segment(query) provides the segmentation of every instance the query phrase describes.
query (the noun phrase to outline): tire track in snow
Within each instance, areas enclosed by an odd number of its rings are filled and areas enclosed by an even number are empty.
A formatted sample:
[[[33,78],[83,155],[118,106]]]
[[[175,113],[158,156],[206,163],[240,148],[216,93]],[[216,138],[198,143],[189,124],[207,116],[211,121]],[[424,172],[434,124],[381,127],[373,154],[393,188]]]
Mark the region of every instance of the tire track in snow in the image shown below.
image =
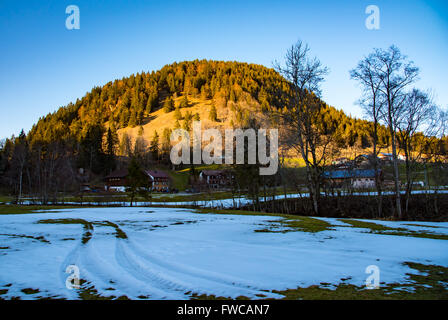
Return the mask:
[[[164,285],[179,290],[197,292],[198,288],[198,282],[206,283],[201,293],[206,293],[210,294],[210,288],[213,288],[213,291],[217,291],[217,286],[221,287],[220,293],[226,294],[226,289],[231,289],[234,291],[236,287],[240,290],[242,295],[256,296],[258,294],[266,295],[266,291],[262,291],[262,288],[241,279],[207,270],[197,268],[183,264],[167,262],[147,252],[142,249],[132,241],[128,239],[118,249],[121,255],[120,257],[129,261],[130,266],[140,265],[139,270],[145,272],[148,276],[149,268],[151,273],[150,277],[157,279]],[[180,279],[190,280],[187,282]]]
[[[129,290],[137,289],[143,295],[149,295],[154,299],[189,299],[187,292],[213,294],[227,296],[234,294],[235,288],[239,289],[239,294],[256,298],[260,294],[267,296],[278,297],[240,279],[185,265],[166,262],[146,252],[130,241],[124,231],[116,224],[109,221],[100,221],[92,222],[82,221],[83,227],[82,241],[67,255],[61,268],[61,280],[64,286],[68,275],[64,269],[69,265],[74,264],[80,268],[81,278],[92,285],[100,295],[108,296],[120,294],[129,296]],[[114,267],[107,259],[101,258],[102,251],[95,249],[96,238],[93,237],[94,231],[93,225],[114,228],[115,232]],[[74,290],[69,293],[70,299],[79,298],[78,293]],[[113,292],[104,290],[111,286],[115,288]]]
[[[125,295],[131,298],[130,291],[137,291],[143,295],[151,295],[152,298],[157,299],[166,299],[166,295],[165,291],[159,289],[146,281],[137,278],[127,270],[122,268],[122,266],[114,261],[102,258],[102,254],[103,250],[99,250],[95,248],[95,239],[88,246],[84,248],[81,260],[82,260],[84,270],[88,273],[87,277],[95,288],[100,294],[105,294],[110,295],[111,291],[105,289],[109,287],[114,287],[113,295]],[[116,249],[116,244],[123,240],[116,237],[114,248],[114,256]]]
[[[99,294],[104,296],[129,294],[129,286],[140,289],[143,288],[160,298],[165,298],[164,292],[148,285],[148,284],[127,275],[123,275],[118,269],[112,270],[108,261],[101,258],[101,251],[95,250],[94,246],[91,240],[93,238],[94,230],[93,223],[87,223],[79,222],[84,226],[81,240],[66,257],[60,268],[60,277],[62,285],[66,292],[66,297],[70,299],[79,299],[79,290],[70,290],[66,288],[66,280],[69,275],[65,269],[70,265],[76,265],[80,271],[80,278],[91,284],[97,290]],[[110,226],[115,228],[118,236],[118,231],[112,223],[106,222],[101,226]],[[107,291],[105,288],[111,287],[111,281],[113,281],[114,291]],[[116,241],[119,241],[121,237],[116,236]],[[120,275],[120,279],[116,279],[117,275]]]
[[[60,267],[59,273],[61,282],[64,289],[65,296],[69,299],[78,299],[78,293],[74,290],[69,290],[66,286],[66,280],[69,275],[66,271],[66,269],[69,265],[73,265],[80,266],[80,249],[84,244],[80,240],[75,246],[68,254],[62,263]],[[83,228],[83,234],[87,231]]]
[[[116,261],[121,268],[135,278],[145,283],[149,282],[156,292],[162,292],[161,299],[185,299],[189,298],[185,294],[185,288],[182,283],[177,283],[162,276],[148,265],[143,265],[128,253],[123,245],[123,240],[121,241],[117,239],[116,246],[115,257]],[[154,291],[149,293],[153,295]]]
[[[128,241],[122,241],[117,243],[117,259],[122,264],[125,269],[133,271],[134,276],[140,279],[150,281],[156,286],[161,289],[173,292],[177,295],[182,292],[181,298],[187,298],[186,292],[213,294],[224,296],[228,296],[235,292],[235,288],[239,289],[239,295],[251,296],[256,298],[257,294],[267,295],[266,291],[261,291],[261,289],[249,287],[248,285],[242,285],[235,282],[231,282],[223,277],[211,277],[206,270],[201,270],[178,265],[169,264],[148,255],[138,250],[132,249]]]

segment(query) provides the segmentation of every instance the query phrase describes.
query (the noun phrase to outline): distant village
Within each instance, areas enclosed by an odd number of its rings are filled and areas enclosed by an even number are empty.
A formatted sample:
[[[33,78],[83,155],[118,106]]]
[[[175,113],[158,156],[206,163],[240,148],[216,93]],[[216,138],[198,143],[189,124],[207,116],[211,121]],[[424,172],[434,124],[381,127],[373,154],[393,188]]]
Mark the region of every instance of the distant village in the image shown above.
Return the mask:
[[[373,157],[367,154],[357,155],[353,160],[345,157],[335,159],[330,166],[327,166],[322,173],[322,181],[325,187],[340,189],[352,188],[353,189],[371,189],[375,188],[375,180],[377,176],[385,188],[392,188],[394,183],[392,174],[387,174],[381,169],[375,170],[372,165]],[[208,192],[230,190],[235,180],[235,175],[232,169],[215,169],[213,170],[200,170],[197,177],[190,176],[188,180],[188,185],[185,191],[188,193]],[[118,169],[112,172],[102,179],[102,183],[93,184],[89,182],[89,175],[82,167],[79,171],[79,175],[84,181],[81,185],[81,192],[97,192],[120,193],[126,192],[128,181],[129,172],[127,168]],[[170,174],[171,170],[167,169],[141,169],[148,182],[149,187],[149,191],[159,193],[176,193],[180,191],[176,187]],[[378,160],[381,168],[391,164],[393,160],[391,153],[378,153]],[[415,184],[423,187],[425,182],[416,180]],[[402,155],[398,155],[399,162],[405,160]]]
[[[186,192],[198,192],[229,189],[234,178],[231,170],[227,169],[221,170],[202,170],[199,172],[198,179],[189,178],[190,179]],[[87,182],[83,183],[80,191],[85,192],[95,192],[104,191],[113,193],[126,192],[128,181],[129,172],[127,168],[115,170],[104,178],[104,186],[97,185],[93,185]],[[180,191],[175,188],[172,177],[168,174],[169,170],[150,170],[142,169],[143,173],[148,180],[149,187],[149,191],[163,193],[176,193]],[[80,169],[80,174],[85,176],[84,169]]]

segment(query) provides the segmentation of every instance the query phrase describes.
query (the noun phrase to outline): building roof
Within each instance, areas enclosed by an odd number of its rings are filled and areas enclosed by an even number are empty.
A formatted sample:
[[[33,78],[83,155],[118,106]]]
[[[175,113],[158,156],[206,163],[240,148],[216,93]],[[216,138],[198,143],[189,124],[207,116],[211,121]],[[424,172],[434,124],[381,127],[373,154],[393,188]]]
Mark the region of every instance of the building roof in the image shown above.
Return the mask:
[[[355,169],[353,170],[340,170],[328,171],[324,171],[322,175],[324,178],[331,179],[337,179],[358,178],[374,178],[375,176],[375,170],[373,169]]]
[[[221,175],[225,174],[225,171],[223,170],[203,170],[200,172],[204,175],[209,176],[214,176]]]
[[[363,158],[369,159],[373,157],[372,155],[368,154],[360,154],[362,155],[359,155],[354,159]]]
[[[125,169],[121,169],[113,171],[112,173],[105,177],[105,179],[116,178],[126,178],[128,175],[129,174],[128,169],[124,168]]]
[[[145,173],[149,176],[153,177],[154,178],[164,178],[168,179],[170,178],[168,174],[163,171],[157,170],[145,170]]]

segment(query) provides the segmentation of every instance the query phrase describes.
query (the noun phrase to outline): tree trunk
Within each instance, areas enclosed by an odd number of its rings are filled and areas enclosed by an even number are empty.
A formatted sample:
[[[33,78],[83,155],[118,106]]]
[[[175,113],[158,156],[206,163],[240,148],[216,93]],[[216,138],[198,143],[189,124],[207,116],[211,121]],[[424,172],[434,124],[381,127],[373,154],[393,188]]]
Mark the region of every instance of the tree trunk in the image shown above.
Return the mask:
[[[20,171],[19,185],[19,189],[18,204],[21,204],[22,193],[22,189],[23,173],[23,167]]]
[[[396,206],[396,210],[398,219],[402,219],[401,201],[400,196],[400,192],[399,171],[398,166],[397,151],[396,146],[395,133],[392,126],[390,126],[391,137],[392,143],[393,167],[394,170],[395,190]],[[392,123],[392,120],[389,121]]]

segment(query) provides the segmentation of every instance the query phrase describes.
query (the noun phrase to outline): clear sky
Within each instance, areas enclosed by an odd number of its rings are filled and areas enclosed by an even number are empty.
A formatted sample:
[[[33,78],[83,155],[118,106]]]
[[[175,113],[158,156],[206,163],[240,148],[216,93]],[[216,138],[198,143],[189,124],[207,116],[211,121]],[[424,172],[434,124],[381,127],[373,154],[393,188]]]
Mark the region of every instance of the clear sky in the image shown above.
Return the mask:
[[[274,59],[281,59],[287,48],[299,39],[309,43],[312,51],[331,71],[322,87],[323,97],[327,103],[358,117],[363,115],[355,102],[361,94],[355,82],[349,79],[349,71],[365,55],[377,47],[385,48],[394,43],[420,67],[422,79],[417,85],[423,89],[431,88],[435,93],[438,104],[448,107],[448,88],[446,77],[448,70],[448,1],[345,0],[281,1],[248,0],[198,1],[156,1],[72,0],[47,1],[0,0],[0,139],[18,133],[23,127],[27,132],[38,118],[81,97],[92,88],[137,72],[159,70],[163,65],[178,61],[201,59],[230,60],[256,63],[271,67]],[[64,26],[67,15],[64,11],[68,5],[77,5],[80,10],[80,30],[69,30]],[[380,8],[380,30],[369,30],[365,27],[366,7],[372,4]]]

